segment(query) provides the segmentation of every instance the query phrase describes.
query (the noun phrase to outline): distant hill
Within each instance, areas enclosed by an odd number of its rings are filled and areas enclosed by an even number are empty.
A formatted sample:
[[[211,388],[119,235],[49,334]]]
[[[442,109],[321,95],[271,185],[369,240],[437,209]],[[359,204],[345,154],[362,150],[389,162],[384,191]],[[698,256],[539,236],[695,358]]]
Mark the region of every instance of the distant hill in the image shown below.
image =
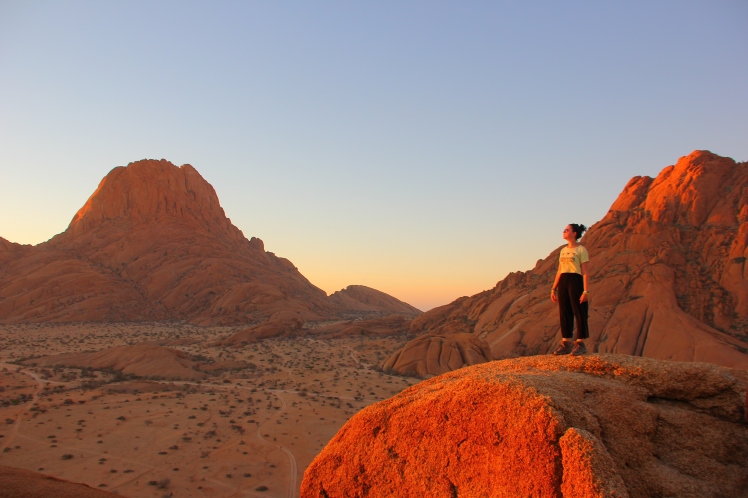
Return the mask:
[[[414,317],[422,314],[423,312],[412,306],[389,295],[377,290],[361,285],[351,285],[330,295],[330,300],[340,308],[364,312],[368,312],[389,314],[394,313]]]
[[[184,320],[199,325],[228,325],[293,320],[322,320],[358,312],[363,305],[355,300],[332,299],[306,279],[291,262],[264,250],[264,243],[258,238],[246,239],[225,215],[213,187],[190,165],[176,166],[165,160],[143,160],[112,170],[74,217],[66,231],[37,246],[18,245],[0,238],[0,323],[39,322]],[[399,312],[406,304],[373,289],[382,312]],[[395,310],[388,310],[386,303],[395,304]]]
[[[590,252],[590,338],[587,343],[590,351],[686,361],[704,361],[748,370],[748,165],[705,151],[696,151],[667,167],[655,178],[635,177],[626,186],[603,219],[592,226],[580,241]],[[548,353],[560,340],[557,306],[548,298],[557,269],[560,246],[528,272],[512,272],[492,289],[432,310],[413,320],[409,331],[416,334],[442,334],[471,333],[486,341],[495,359]],[[581,213],[579,217],[568,222],[587,222]]]

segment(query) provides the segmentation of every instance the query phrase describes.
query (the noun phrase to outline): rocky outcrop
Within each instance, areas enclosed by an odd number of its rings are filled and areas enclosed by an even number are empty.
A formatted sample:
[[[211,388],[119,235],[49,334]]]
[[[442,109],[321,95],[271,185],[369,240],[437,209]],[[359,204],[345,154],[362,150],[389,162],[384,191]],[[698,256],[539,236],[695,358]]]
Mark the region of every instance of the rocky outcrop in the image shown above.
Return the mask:
[[[98,188],[74,217],[66,231],[47,242],[31,247],[0,241],[0,323],[35,322],[185,320],[198,325],[254,324],[267,321],[318,320],[356,311],[366,304],[355,299],[332,299],[308,281],[291,262],[264,250],[264,243],[258,238],[246,239],[225,215],[213,188],[191,165],[175,166],[167,161],[144,160],[113,169],[101,182]],[[371,289],[368,295],[377,296],[373,306],[405,304]]]
[[[590,252],[590,350],[685,361],[704,361],[748,370],[748,279],[748,165],[704,151],[696,151],[663,170],[656,178],[638,177],[631,180],[602,220],[591,227],[581,242]],[[557,270],[559,247],[530,271],[511,273],[492,289],[432,310],[413,320],[411,332],[417,334],[472,333],[487,341],[495,359],[548,353],[558,344],[560,337],[556,305],[549,300],[549,292]]]
[[[65,234],[75,237],[98,231],[110,222],[115,221],[117,226],[127,225],[136,226],[144,224],[170,224],[177,220],[184,225],[201,232],[213,233],[223,240],[241,243],[245,241],[243,233],[231,223],[220,206],[216,192],[190,164],[177,167],[167,161],[144,160],[132,163],[125,167],[116,167],[101,181],[97,189],[73,218]]]
[[[207,374],[194,370],[199,364],[183,352],[170,348],[153,345],[129,345],[109,348],[97,352],[83,353],[66,353],[25,360],[25,364],[43,367],[49,367],[58,365],[71,367],[114,370],[140,377],[155,377],[159,378],[192,380],[205,378]]]
[[[301,487],[302,498],[367,496],[432,497],[487,496],[648,498],[656,495],[689,498],[748,496],[748,425],[742,417],[748,373],[702,363],[669,362],[631,356],[606,354],[583,357],[538,356],[491,362],[451,372],[417,384],[391,398],[361,410],[349,420],[307,468]]]
[[[487,343],[473,334],[462,333],[445,336],[428,334],[412,340],[382,363],[381,367],[383,372],[389,374],[427,378],[467,366],[483,363],[492,360],[491,351]]]
[[[119,495],[95,489],[83,484],[71,482],[36,472],[23,469],[5,466],[0,466],[0,497],[17,498],[115,498]]]
[[[420,310],[383,292],[361,285],[351,285],[330,295],[330,300],[335,303],[341,308],[353,311],[374,313],[381,314],[399,314],[410,317],[414,317],[423,313]]]

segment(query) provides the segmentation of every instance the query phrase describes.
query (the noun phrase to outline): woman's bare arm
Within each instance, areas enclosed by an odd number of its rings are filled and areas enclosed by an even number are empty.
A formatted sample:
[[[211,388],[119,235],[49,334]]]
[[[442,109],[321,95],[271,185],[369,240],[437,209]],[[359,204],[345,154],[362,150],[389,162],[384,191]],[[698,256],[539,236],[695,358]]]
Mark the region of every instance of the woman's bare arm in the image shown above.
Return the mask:
[[[551,292],[551,299],[553,302],[557,302],[556,290],[557,288],[561,273],[558,271],[556,276],[554,282]]]
[[[581,265],[581,270],[583,279],[584,291],[587,292],[588,290],[588,267],[589,263],[584,261]],[[586,302],[588,298],[588,294],[584,292],[580,298],[580,303]]]

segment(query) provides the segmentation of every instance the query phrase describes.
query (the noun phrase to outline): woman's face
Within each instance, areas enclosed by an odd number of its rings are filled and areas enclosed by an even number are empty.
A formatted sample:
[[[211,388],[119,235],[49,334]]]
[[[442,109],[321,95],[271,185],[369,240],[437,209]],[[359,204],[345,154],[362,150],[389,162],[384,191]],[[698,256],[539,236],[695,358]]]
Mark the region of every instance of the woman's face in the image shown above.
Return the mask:
[[[576,232],[574,232],[571,226],[572,225],[567,225],[564,230],[563,233],[563,238],[569,242],[577,241],[576,240]]]

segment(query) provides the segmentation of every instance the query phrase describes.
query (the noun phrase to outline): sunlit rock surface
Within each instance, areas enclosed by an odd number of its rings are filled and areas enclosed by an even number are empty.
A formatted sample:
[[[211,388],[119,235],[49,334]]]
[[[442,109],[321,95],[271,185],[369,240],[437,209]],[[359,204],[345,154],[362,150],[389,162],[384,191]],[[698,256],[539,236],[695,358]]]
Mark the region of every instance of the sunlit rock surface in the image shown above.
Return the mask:
[[[583,357],[538,356],[491,362],[451,372],[419,383],[387,400],[365,408],[348,421],[308,467],[301,488],[301,497],[478,497],[632,497],[673,496],[691,498],[747,496],[748,490],[748,426],[744,418],[744,402],[748,373],[711,364],[662,361],[631,356],[606,354]]]

